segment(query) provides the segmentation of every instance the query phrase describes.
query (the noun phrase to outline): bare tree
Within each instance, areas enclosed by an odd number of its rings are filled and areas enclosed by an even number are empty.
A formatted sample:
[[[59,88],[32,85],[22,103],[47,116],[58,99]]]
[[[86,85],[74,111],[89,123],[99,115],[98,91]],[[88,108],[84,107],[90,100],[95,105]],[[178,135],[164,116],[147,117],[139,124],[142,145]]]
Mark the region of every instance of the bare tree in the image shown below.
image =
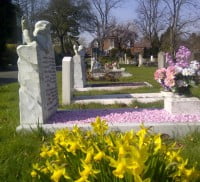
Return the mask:
[[[184,28],[188,28],[188,26],[199,20],[198,13],[195,13],[198,8],[199,8],[198,1],[199,0],[163,0],[167,8],[167,16],[170,32],[170,50],[173,55],[175,55],[175,52],[177,47],[178,42],[177,38],[184,34],[184,33],[188,33],[188,29],[186,32]]]
[[[137,14],[138,16],[137,23],[143,34],[143,36],[149,40],[151,44],[152,44],[154,36],[159,34],[160,31],[164,29],[164,24],[162,20],[163,20],[164,10],[161,3],[161,0],[137,0],[139,5],[138,7]]]
[[[100,49],[102,50],[104,45],[104,40],[109,34],[109,33],[113,26],[113,22],[115,21],[111,16],[111,10],[118,7],[123,0],[91,0],[91,2],[93,9],[93,24],[95,28],[95,32],[98,40]]]
[[[21,9],[23,16],[25,16],[27,19],[31,27],[29,28],[32,28],[37,18],[37,13],[43,10],[46,5],[47,5],[48,1],[46,0],[16,0],[12,1],[15,2]]]
[[[138,37],[138,30],[135,24],[131,22],[127,22],[129,23],[121,24],[117,24],[111,31],[111,35],[114,36],[115,36],[117,44],[118,44],[118,49],[128,48],[129,47],[133,46],[135,42]]]

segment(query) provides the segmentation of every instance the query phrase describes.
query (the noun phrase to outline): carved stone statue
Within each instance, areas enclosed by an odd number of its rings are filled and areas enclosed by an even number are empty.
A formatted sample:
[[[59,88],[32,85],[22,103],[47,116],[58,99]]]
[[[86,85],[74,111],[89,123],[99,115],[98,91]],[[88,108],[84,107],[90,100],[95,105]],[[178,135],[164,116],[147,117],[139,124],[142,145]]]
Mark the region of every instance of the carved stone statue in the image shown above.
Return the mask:
[[[23,39],[23,43],[25,44],[29,44],[34,41],[36,41],[47,54],[50,51],[52,51],[50,46],[48,45],[51,45],[50,25],[50,23],[49,22],[44,20],[40,21],[38,21],[35,25],[34,32],[32,33],[29,29],[28,23],[26,19],[23,17],[22,16],[21,26],[22,24]]]
[[[73,48],[75,55],[78,55],[78,49],[77,45],[74,45]]]
[[[74,88],[83,88],[85,86],[86,82],[86,71],[84,59],[85,53],[84,47],[81,44],[80,46],[74,45],[73,47],[75,54],[75,56],[73,56],[74,68]]]
[[[51,48],[51,40],[50,27],[50,23],[48,21],[42,20],[43,21],[39,21],[35,24],[35,28],[33,34],[34,38],[44,51],[47,53],[50,51],[52,51]]]
[[[30,32],[27,20],[23,17],[22,16],[21,25],[22,27],[23,41],[24,44],[28,44],[31,43],[33,38],[32,37],[30,34]]]

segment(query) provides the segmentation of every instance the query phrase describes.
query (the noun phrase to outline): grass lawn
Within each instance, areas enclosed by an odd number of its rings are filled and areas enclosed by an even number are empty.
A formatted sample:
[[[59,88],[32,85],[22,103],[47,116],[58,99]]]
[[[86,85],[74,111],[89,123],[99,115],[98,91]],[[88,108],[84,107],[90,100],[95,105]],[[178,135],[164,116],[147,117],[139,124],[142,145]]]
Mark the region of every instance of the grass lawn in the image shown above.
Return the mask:
[[[52,138],[52,135],[46,134],[41,130],[35,131],[31,133],[16,133],[16,128],[19,124],[18,90],[19,87],[17,83],[9,84],[8,85],[0,86],[0,181],[5,182],[26,182],[31,181],[30,174],[31,164],[37,162],[40,148],[42,143],[47,142]],[[119,92],[122,93],[150,92],[158,92],[160,89],[159,85],[153,80],[153,73],[156,68],[146,68],[148,67],[138,68],[129,66],[125,66],[130,73],[134,73],[132,78],[126,78],[119,80],[125,82],[142,81],[146,81],[152,84],[154,88],[144,88],[132,90],[124,90]],[[192,165],[195,161],[197,164],[197,166],[200,170],[200,158],[199,154],[200,150],[200,132],[195,132],[177,141],[183,145],[183,156],[190,159],[189,160]],[[122,104],[118,105],[113,105],[105,106],[98,104],[83,105],[77,104],[65,107],[70,109],[77,108],[81,109],[88,108],[106,108],[127,107]],[[130,107],[161,107],[163,103],[156,103],[148,105],[137,103],[133,103]],[[61,73],[58,73],[58,87],[59,97],[61,94]],[[200,92],[197,88],[193,90],[194,95],[200,96]],[[83,93],[86,94],[96,94],[93,92],[91,93]],[[100,92],[97,94],[101,94],[105,92]],[[74,94],[78,95],[81,93],[76,93]]]

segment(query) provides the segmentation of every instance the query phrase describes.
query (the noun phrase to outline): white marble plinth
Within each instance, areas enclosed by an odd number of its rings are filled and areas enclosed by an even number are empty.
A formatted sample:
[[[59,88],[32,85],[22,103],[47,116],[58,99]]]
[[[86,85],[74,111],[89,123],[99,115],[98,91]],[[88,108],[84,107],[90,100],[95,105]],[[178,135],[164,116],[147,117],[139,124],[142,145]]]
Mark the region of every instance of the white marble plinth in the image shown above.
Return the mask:
[[[164,109],[170,113],[173,114],[200,114],[200,100],[198,98],[194,97],[185,97],[177,96],[174,96],[170,97],[165,97],[164,100]]]
[[[65,105],[69,104],[71,103],[73,82],[73,68],[72,63],[73,65],[72,57],[64,57],[62,63],[62,104]]]

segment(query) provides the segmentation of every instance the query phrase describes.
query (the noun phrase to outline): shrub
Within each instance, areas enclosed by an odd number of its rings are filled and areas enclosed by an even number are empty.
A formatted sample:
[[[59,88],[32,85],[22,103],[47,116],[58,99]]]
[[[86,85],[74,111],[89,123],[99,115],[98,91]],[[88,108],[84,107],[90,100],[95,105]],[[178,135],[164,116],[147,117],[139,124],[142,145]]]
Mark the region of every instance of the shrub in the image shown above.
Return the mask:
[[[54,46],[55,58],[56,65],[61,65],[62,64],[63,54],[60,46],[55,44]]]
[[[17,63],[18,56],[16,51],[17,45],[15,44],[6,44],[6,49],[5,53],[6,61],[6,65],[10,64],[14,65],[18,64]]]
[[[107,56],[101,56],[103,57],[99,57],[99,60],[102,65],[104,65],[106,63],[111,63],[117,60],[116,58]]]
[[[114,48],[110,50],[110,56],[116,58],[118,58],[120,53],[120,50],[118,48]]]
[[[187,162],[180,155],[180,148],[177,148],[177,144],[169,144],[169,142],[163,142],[160,134],[152,134],[149,129],[145,128],[143,124],[138,132],[131,131],[123,133],[120,132],[108,131],[108,127],[107,122],[97,117],[95,122],[91,124],[93,130],[83,131],[79,129],[76,125],[72,130],[64,129],[57,131],[52,143],[43,145],[41,149],[40,160],[38,163],[33,164],[32,176],[35,181],[52,181],[56,182],[61,181],[67,181],[84,182],[88,181],[115,182],[121,181],[140,182],[156,182],[160,181],[165,182],[181,182],[196,181],[200,179],[198,172],[194,167],[188,169]]]

